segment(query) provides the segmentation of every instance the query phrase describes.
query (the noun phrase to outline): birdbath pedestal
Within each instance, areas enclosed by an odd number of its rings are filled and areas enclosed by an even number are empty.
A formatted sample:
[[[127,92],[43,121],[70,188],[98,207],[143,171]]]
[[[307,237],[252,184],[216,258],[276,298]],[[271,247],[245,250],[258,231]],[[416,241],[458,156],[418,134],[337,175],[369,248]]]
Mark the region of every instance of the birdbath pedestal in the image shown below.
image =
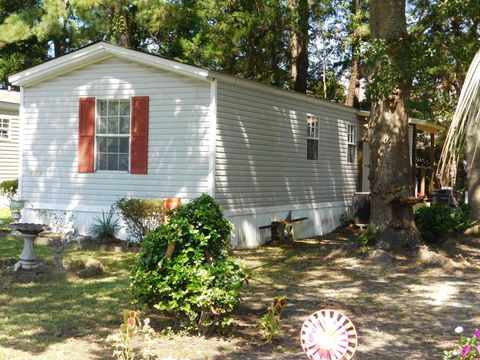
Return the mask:
[[[21,269],[29,270],[34,269],[40,264],[40,259],[36,256],[34,248],[34,241],[37,237],[39,233],[49,229],[48,226],[41,224],[18,223],[16,224],[11,224],[11,229],[16,232],[18,238],[23,239],[24,243],[23,249],[20,257],[20,261],[16,263],[14,268],[16,272]]]

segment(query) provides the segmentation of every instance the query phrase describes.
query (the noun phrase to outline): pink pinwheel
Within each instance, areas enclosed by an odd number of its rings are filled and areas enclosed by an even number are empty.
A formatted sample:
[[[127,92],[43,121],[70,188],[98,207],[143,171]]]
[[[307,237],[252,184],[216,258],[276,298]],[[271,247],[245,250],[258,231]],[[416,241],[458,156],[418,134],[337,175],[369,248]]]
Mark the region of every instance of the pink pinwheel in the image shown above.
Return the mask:
[[[347,360],[351,359],[356,349],[357,343],[357,334],[353,323],[344,315],[336,310],[325,309],[316,312],[309,317],[304,323],[301,330],[301,340],[302,346],[308,358],[314,360]]]

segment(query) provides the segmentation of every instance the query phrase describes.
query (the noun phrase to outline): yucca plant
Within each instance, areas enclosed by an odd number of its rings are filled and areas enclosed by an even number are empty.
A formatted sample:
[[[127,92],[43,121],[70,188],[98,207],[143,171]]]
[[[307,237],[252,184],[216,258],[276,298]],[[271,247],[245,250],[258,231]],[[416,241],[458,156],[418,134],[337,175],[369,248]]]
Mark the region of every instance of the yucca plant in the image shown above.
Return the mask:
[[[119,219],[115,216],[115,212],[112,207],[106,214],[102,209],[102,215],[94,218],[95,223],[91,225],[90,230],[90,234],[92,238],[98,241],[114,239],[116,235],[120,228]]]

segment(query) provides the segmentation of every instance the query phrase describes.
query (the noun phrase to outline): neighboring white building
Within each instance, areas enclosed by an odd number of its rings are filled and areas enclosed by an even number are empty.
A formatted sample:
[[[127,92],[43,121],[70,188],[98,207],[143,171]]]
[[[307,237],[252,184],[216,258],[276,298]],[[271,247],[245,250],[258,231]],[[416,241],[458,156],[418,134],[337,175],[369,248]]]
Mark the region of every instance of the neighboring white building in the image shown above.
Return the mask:
[[[275,219],[285,218],[291,210],[293,217],[308,217],[307,221],[296,224],[295,231],[297,238],[330,232],[338,226],[340,218],[350,206],[357,180],[357,145],[361,127],[355,109],[288,91],[101,42],[11,76],[9,82],[21,86],[21,129],[22,133],[20,194],[29,202],[23,214],[25,221],[40,221],[42,211],[72,211],[75,216],[75,224],[80,233],[86,233],[94,215],[109,208],[119,197],[179,197],[187,201],[204,193],[212,194],[223,206],[226,214],[235,225],[234,245],[238,247],[257,246],[269,239],[270,231],[257,229]]]
[[[17,92],[4,90],[0,90],[0,182],[18,178],[19,170],[19,112],[20,94]],[[0,208],[1,208],[7,205],[7,199],[0,196]]]
[[[19,163],[19,110],[20,96],[19,92],[0,90],[0,182],[17,178],[18,177]]]

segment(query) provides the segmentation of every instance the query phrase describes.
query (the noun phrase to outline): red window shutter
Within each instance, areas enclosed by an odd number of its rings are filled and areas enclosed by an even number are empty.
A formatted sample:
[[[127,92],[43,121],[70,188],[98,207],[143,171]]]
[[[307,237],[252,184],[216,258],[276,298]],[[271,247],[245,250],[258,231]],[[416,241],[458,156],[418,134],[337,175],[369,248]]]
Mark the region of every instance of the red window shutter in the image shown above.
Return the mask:
[[[94,156],[95,134],[95,98],[80,98],[79,107],[79,128],[78,159],[78,173],[94,173]]]
[[[149,96],[137,96],[132,98],[132,110],[131,153],[131,174],[147,174],[148,168],[148,139],[149,117]]]

